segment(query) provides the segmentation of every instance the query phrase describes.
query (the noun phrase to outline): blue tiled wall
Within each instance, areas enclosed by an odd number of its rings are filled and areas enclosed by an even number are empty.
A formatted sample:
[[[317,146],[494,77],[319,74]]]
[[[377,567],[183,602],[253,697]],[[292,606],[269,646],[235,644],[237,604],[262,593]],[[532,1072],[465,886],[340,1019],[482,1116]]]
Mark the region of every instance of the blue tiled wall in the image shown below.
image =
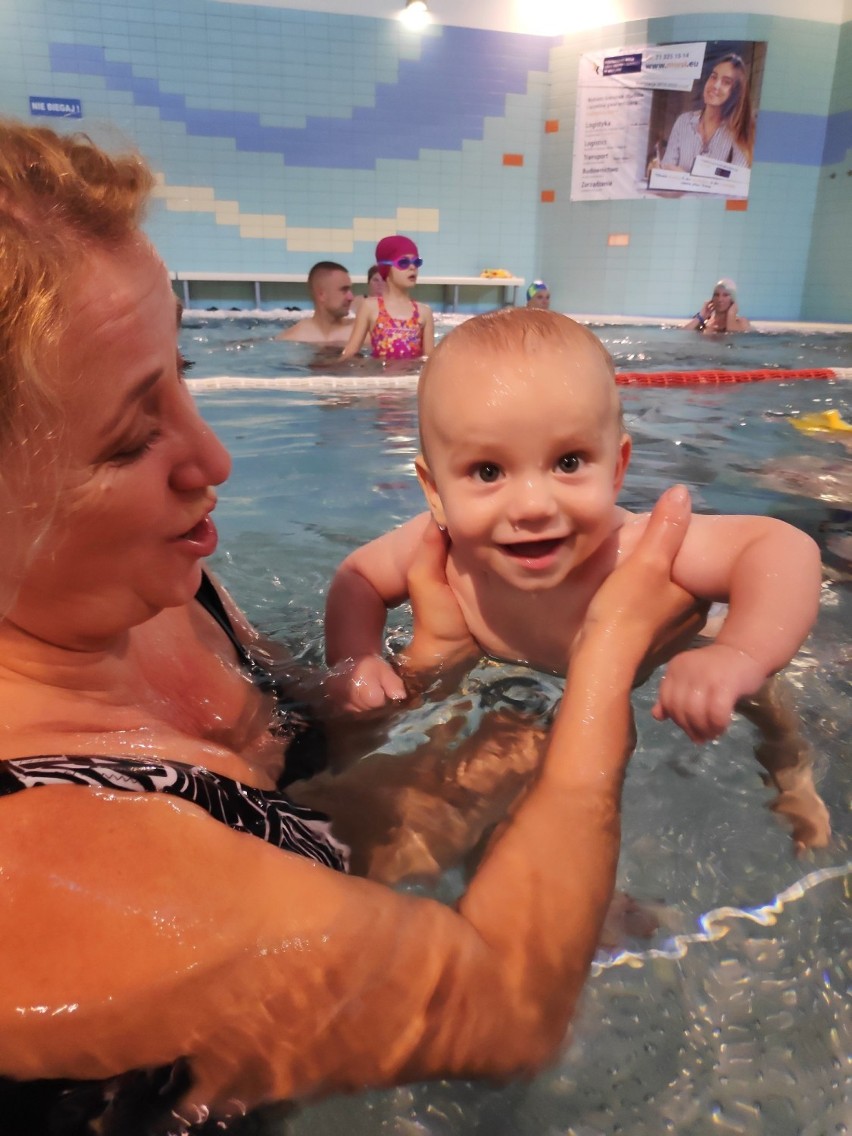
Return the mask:
[[[129,138],[145,153],[162,180],[148,228],[172,270],[304,273],[319,258],[340,259],[357,273],[367,270],[377,237],[398,229],[418,240],[429,275],[475,275],[485,268],[506,268],[527,278],[544,275],[563,311],[680,315],[692,311],[719,274],[737,276],[747,314],[772,318],[849,319],[848,248],[839,254],[833,226],[849,222],[851,179],[846,176],[852,121],[850,27],[754,16],[693,16],[641,21],[563,40],[435,25],[422,37],[405,31],[399,22],[205,0],[5,0],[0,7],[0,111],[27,119],[32,95],[81,100],[83,120],[41,119],[62,129],[80,128],[113,145]],[[748,212],[728,212],[722,201],[569,202],[574,103],[579,55],[593,46],[694,39],[761,39],[769,43]],[[610,232],[628,233],[628,247],[607,248]]]
[[[705,15],[662,18],[597,31],[561,43],[552,50],[549,117],[559,123],[559,130],[546,136],[542,159],[542,183],[556,191],[554,203],[540,206],[539,244],[540,264],[560,307],[571,312],[690,316],[721,275],[737,280],[743,313],[756,318],[852,321],[849,284],[839,287],[839,256],[833,289],[822,288],[819,303],[813,301],[812,274],[807,273],[813,240],[822,240],[822,223],[815,221],[819,188],[827,176],[822,164],[828,137],[845,174],[832,182],[848,224],[852,179],[845,177],[852,145],[852,124],[842,116],[850,104],[848,79],[845,96],[832,95],[840,29],[828,24],[749,15]],[[747,211],[728,211],[723,201],[689,199],[570,203],[569,196],[578,57],[584,51],[620,45],[707,39],[767,41],[768,47],[760,103],[757,140]],[[628,246],[607,247],[609,233],[628,234]],[[848,24],[841,39],[846,45],[846,75],[849,71]]]
[[[807,273],[803,296],[803,318],[813,320],[828,318],[852,322],[852,22],[841,28],[827,128],[823,164],[820,172]]]

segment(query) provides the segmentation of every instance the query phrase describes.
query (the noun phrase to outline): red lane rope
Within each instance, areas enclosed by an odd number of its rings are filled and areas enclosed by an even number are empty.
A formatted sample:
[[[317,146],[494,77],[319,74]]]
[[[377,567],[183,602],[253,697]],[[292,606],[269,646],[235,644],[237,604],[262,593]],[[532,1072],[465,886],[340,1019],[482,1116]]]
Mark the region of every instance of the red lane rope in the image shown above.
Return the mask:
[[[832,369],[795,370],[772,369],[739,371],[711,370],[648,372],[616,372],[616,382],[620,385],[655,386],[692,385],[706,385],[811,379],[836,379],[838,374]]]

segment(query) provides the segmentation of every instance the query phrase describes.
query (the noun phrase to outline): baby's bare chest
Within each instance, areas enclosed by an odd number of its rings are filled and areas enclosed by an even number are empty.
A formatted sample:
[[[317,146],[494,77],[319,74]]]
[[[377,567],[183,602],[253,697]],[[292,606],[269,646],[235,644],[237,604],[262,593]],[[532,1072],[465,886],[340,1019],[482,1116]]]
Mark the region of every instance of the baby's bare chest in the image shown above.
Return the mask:
[[[588,605],[588,597],[548,592],[536,593],[514,597],[477,597],[463,590],[457,596],[468,627],[484,654],[497,658],[525,664],[535,669],[564,675],[575,638],[582,624]]]

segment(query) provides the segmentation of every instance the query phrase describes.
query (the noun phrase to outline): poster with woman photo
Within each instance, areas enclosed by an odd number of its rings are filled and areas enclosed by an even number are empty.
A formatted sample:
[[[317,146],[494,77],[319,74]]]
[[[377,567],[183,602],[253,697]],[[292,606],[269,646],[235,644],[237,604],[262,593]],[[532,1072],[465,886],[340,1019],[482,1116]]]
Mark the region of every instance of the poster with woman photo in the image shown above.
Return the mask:
[[[607,50],[581,57],[572,178],[572,200],[620,199],[701,194],[725,198],[747,198],[757,122],[757,110],[765,62],[766,43],[750,41],[711,41]]]

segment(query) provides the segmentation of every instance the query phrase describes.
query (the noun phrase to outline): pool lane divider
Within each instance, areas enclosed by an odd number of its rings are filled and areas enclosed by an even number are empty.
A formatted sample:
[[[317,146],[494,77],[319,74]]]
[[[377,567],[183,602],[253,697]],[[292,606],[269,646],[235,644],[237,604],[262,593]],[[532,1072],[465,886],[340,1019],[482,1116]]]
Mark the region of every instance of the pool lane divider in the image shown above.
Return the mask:
[[[649,372],[616,372],[617,385],[661,386],[712,385],[774,381],[795,381],[809,379],[833,379],[849,377],[831,368],[793,370],[771,369],[733,371],[729,370],[704,370]],[[852,369],[843,369],[848,371],[848,375],[852,377]]]
[[[413,389],[417,382],[417,374],[395,375],[326,375],[271,377],[218,376],[188,379],[188,386],[195,391],[231,390],[289,390],[309,392],[342,391],[367,394],[390,389]],[[648,372],[616,372],[617,385],[655,387],[680,386],[725,385],[770,381],[785,382],[811,379],[832,380],[852,380],[852,368],[822,368],[805,370],[768,369],[735,371],[721,370],[703,370]]]

